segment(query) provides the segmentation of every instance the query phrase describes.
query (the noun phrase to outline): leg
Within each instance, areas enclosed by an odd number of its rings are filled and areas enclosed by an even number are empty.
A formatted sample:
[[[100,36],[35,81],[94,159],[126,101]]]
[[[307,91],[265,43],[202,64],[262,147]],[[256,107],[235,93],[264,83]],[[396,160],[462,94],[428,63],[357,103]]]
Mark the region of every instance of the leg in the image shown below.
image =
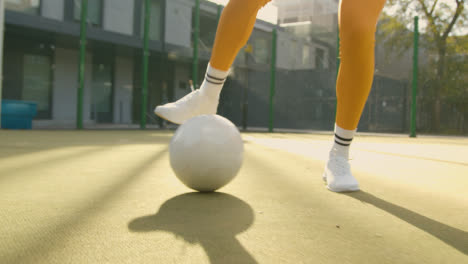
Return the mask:
[[[338,102],[336,123],[340,127],[347,130],[354,130],[356,129],[369,93],[372,85],[374,70],[374,58],[375,34],[378,17],[385,4],[385,0],[343,0],[340,4],[340,14],[339,18],[340,36],[341,43],[340,48],[340,52],[341,62],[337,82],[337,98]]]
[[[374,63],[375,32],[378,18],[386,0],[341,0],[339,13],[340,43],[340,52],[341,62],[337,82],[337,113],[335,125],[335,143],[330,153],[330,157],[325,170],[324,177],[328,184],[328,188],[333,191],[352,191],[359,190],[359,185],[351,173],[348,161],[349,151],[349,147],[353,138],[373,81]]]
[[[240,49],[245,45],[252,32],[255,23],[258,10],[271,0],[230,0],[224,9],[221,16],[217,31],[211,59],[207,69],[206,75],[200,89],[193,92],[176,102],[156,107],[155,112],[157,115],[174,123],[180,124],[192,117],[203,114],[216,114],[220,94],[222,87],[228,75],[228,71]]]
[[[272,0],[230,0],[224,9],[220,18],[210,63],[213,68],[223,71],[228,71],[240,49],[247,43],[253,29],[259,9]]]

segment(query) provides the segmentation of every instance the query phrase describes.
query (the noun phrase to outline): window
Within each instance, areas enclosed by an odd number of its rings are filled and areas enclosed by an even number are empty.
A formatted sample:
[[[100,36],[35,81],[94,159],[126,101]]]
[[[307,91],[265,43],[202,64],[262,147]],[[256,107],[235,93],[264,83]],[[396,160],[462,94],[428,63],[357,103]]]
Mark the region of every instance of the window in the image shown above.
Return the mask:
[[[316,48],[315,61],[316,70],[317,69],[324,69],[325,67],[325,52],[324,50],[320,48]]]
[[[310,47],[306,45],[304,46],[303,47],[302,62],[303,66],[307,66],[310,65]]]
[[[159,0],[151,0],[150,3],[150,16],[149,35],[149,39],[152,40],[160,41],[161,40],[162,30],[162,21],[161,4]],[[140,29],[141,34],[140,34],[143,39],[144,33],[144,20],[145,14],[144,5],[144,1],[142,1],[141,14],[141,31]]]
[[[5,3],[5,8],[11,10],[22,12],[35,15],[39,14],[40,2],[40,0],[6,0]]]
[[[210,15],[203,12],[200,12],[200,28],[199,37],[200,45],[199,45],[202,49],[211,50],[214,44],[215,36],[217,28],[217,20],[215,16],[210,16]]]
[[[102,0],[92,0],[88,2],[87,19],[89,23],[93,24],[94,25],[101,25],[102,17]],[[80,21],[81,19],[81,0],[73,0],[74,6],[73,5],[74,19]]]
[[[39,34],[33,38],[28,37],[29,30],[21,32],[17,31],[12,34],[12,31],[5,31],[3,64],[9,66],[3,68],[3,87],[2,94],[4,99],[30,101],[37,103],[37,114],[36,119],[49,119],[51,116],[52,105],[51,100],[51,96],[53,84],[53,59],[52,55],[55,47],[48,40]]]
[[[111,123],[113,119],[113,104],[112,100],[113,96],[113,87],[112,78],[113,66],[111,58],[107,56],[103,56],[95,55],[93,59],[92,73],[92,77],[91,116],[96,122],[101,123]]]
[[[297,40],[291,39],[287,44],[289,49],[288,50],[289,54],[288,59],[289,57],[289,63],[290,67],[296,67],[296,62],[298,58],[298,45]]]
[[[270,47],[269,42],[267,39],[261,38],[256,38],[253,45],[254,51],[254,55],[256,63],[267,64],[269,63]]]
[[[293,17],[291,18],[287,18],[283,19],[283,23],[285,24],[289,23],[293,23],[298,22],[298,18],[297,17]]]

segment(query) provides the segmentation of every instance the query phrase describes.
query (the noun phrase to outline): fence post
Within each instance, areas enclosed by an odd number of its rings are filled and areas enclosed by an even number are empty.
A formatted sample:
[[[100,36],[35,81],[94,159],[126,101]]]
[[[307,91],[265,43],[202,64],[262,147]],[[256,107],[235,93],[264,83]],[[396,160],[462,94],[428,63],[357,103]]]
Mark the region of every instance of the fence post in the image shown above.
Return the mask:
[[[79,80],[79,84],[77,94],[77,116],[76,123],[77,129],[83,129],[83,99],[84,89],[85,67],[86,52],[87,32],[87,14],[88,0],[81,0],[81,12],[80,35],[80,53],[79,70],[79,74],[78,78]]]
[[[410,136],[411,137],[416,137],[416,113],[417,109],[416,105],[417,99],[418,75],[418,46],[419,32],[418,23],[419,17],[415,15],[414,20],[414,39],[413,64],[412,97],[411,113]]]
[[[273,132],[274,114],[274,108],[273,101],[275,93],[276,79],[276,65],[277,43],[277,28],[273,29],[272,42],[271,66],[270,83],[270,99],[269,120],[269,132]]]
[[[340,66],[341,61],[340,56],[340,39],[339,32],[340,34],[339,27],[337,27],[337,34],[336,38],[337,42],[336,51],[336,67],[335,86],[335,94],[336,92],[336,86],[338,79],[338,77]],[[337,109],[337,98],[335,95],[335,102],[334,100],[335,106],[335,118],[334,123],[336,119]]]
[[[147,97],[148,89],[147,85],[148,79],[148,71],[149,49],[149,37],[150,15],[150,0],[144,0],[144,24],[143,47],[143,56],[142,81],[141,106],[140,129],[146,129],[146,119]]]
[[[5,12],[4,5],[4,1],[0,1],[0,129],[2,128],[1,123],[1,106],[2,94],[3,76],[3,50],[4,30],[4,16]]]
[[[192,78],[195,90],[196,89],[198,88],[198,43],[200,28],[200,0],[196,0],[195,3],[194,24],[193,45],[193,51],[192,72]]]

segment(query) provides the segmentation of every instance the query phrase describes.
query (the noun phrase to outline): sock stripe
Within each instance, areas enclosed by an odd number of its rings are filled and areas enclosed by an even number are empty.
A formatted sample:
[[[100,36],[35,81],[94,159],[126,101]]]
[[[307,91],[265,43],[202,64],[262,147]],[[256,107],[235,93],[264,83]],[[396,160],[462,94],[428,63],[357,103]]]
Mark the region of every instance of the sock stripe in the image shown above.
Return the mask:
[[[207,73],[206,76],[217,81],[223,81],[223,82],[227,79],[225,78],[219,78],[212,76]]]
[[[220,85],[225,83],[223,82],[217,82],[213,81],[208,78],[206,78],[206,81],[213,84]]]
[[[224,84],[224,83],[226,79],[222,79],[218,78],[212,76],[207,73],[205,78],[207,82],[212,83],[210,84],[220,85]]]
[[[350,146],[350,142],[349,144],[345,144],[340,142],[336,140],[335,139],[335,143],[339,144],[339,145],[347,147]]]
[[[353,138],[348,139],[350,138],[343,138],[339,136],[335,133],[335,137],[339,139],[340,140],[344,141],[348,141],[349,142],[353,140]]]

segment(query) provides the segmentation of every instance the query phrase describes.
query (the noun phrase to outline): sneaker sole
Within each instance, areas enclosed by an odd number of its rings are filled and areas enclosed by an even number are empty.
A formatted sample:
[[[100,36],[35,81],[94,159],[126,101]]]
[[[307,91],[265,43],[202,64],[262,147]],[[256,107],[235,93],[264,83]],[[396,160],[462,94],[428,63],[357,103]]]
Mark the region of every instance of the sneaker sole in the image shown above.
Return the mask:
[[[155,114],[161,118],[172,123],[179,125],[181,125],[181,123],[177,122],[174,121],[155,111],[154,112]]]
[[[327,185],[327,189],[333,192],[341,193],[346,192],[355,192],[360,190],[359,186],[350,188],[341,188],[335,189],[331,188]],[[322,175],[322,180],[323,180],[326,185],[327,183],[327,180],[326,173],[325,171]]]
[[[327,185],[327,189],[333,192],[341,193],[352,192],[360,191],[360,188],[359,187],[345,188],[339,188],[335,189],[331,188]]]
[[[333,192],[341,193],[352,192],[360,191],[360,187],[359,186],[350,188],[340,188],[336,189],[330,188],[327,184],[327,189]],[[326,173],[325,171],[322,175],[322,180],[323,180],[326,185],[327,183],[327,178]]]

